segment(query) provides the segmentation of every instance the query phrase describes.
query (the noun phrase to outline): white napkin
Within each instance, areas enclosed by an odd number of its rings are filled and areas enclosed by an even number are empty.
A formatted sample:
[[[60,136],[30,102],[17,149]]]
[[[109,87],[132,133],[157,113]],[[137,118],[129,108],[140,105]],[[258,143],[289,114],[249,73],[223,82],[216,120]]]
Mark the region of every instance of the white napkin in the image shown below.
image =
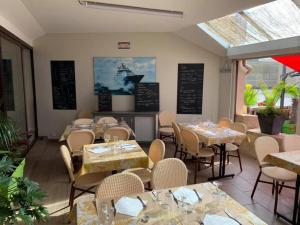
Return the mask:
[[[122,148],[124,148],[126,150],[132,150],[136,148],[136,145],[134,144],[124,143],[126,144],[121,144]]]
[[[139,213],[143,210],[143,206],[141,202],[136,198],[125,197],[121,197],[123,198],[119,199],[115,206],[116,210],[116,212],[122,214],[134,217],[137,217]],[[145,203],[146,205],[146,201],[142,201]]]
[[[214,215],[206,214],[204,219],[203,221],[204,225],[221,225],[219,224],[226,225],[240,225],[237,222],[232,219],[228,217],[218,216],[220,215]]]
[[[192,190],[188,188],[180,188],[173,192],[173,193],[177,200],[178,199],[180,202],[183,196],[185,198],[184,201],[185,203],[192,204],[197,203],[199,201],[197,196],[195,192]],[[204,197],[203,196],[203,194],[198,192],[197,192],[200,198]]]
[[[216,133],[211,131],[205,131],[204,134],[214,136],[216,136]]]
[[[101,154],[112,150],[111,149],[110,147],[98,146],[94,146],[96,147],[91,147],[89,150],[89,151],[97,154]]]

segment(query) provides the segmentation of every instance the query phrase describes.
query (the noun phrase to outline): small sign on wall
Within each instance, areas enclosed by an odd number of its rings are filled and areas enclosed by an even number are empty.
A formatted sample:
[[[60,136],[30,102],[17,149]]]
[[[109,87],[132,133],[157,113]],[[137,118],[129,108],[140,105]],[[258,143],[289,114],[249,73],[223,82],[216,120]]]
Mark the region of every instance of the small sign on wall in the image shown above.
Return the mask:
[[[118,49],[130,49],[130,42],[118,42]]]

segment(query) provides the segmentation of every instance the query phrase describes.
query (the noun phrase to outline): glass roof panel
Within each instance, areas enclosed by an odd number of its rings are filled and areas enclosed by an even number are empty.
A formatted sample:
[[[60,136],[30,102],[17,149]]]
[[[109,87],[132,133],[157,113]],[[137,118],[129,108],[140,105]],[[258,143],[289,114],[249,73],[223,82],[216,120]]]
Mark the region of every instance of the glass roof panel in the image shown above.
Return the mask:
[[[225,47],[231,47],[245,45],[291,37],[298,36],[300,35],[300,9],[290,0],[279,0],[266,4],[220,18],[203,23],[197,25]]]

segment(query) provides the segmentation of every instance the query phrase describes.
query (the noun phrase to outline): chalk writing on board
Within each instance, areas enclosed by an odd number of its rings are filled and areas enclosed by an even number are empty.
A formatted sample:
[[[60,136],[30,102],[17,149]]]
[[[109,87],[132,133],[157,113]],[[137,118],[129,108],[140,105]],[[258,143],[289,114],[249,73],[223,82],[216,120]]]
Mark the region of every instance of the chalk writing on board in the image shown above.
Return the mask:
[[[157,83],[137,83],[135,89],[135,111],[138,112],[158,112],[159,110],[159,84]]]

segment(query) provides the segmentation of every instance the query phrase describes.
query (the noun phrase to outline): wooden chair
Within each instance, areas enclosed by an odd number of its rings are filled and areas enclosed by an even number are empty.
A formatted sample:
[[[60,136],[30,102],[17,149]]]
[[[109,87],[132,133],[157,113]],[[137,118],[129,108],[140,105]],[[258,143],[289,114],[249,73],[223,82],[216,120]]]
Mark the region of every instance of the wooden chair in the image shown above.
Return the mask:
[[[197,179],[197,172],[200,165],[200,163],[207,164],[209,164],[212,168],[212,176],[213,178],[215,176],[214,171],[214,156],[215,154],[213,149],[206,147],[201,147],[202,143],[200,143],[198,136],[194,132],[187,129],[181,129],[181,134],[183,142],[183,144],[185,152],[195,158],[194,163],[195,167],[194,174],[194,183],[196,183]],[[210,162],[200,160],[204,158],[210,158]]]
[[[188,171],[185,164],[179,159],[175,158],[167,158],[169,159],[164,159],[158,162],[154,167],[152,173],[151,182],[153,189],[163,189],[176,187],[183,186],[187,185]]]
[[[264,162],[263,159],[269,154],[279,152],[279,146],[277,141],[273,138],[269,136],[263,136],[258,138],[257,138],[254,144],[256,156],[259,164],[260,170],[260,171],[257,178],[251,195],[251,198],[253,198],[255,193],[258,182],[266,183],[268,184],[272,184],[272,194],[274,194],[274,189],[275,191],[275,196],[274,213],[278,212],[277,211],[278,198],[279,190],[279,182],[281,182],[296,181],[297,177],[297,174],[286,169],[270,165]],[[262,174],[274,181],[273,182],[263,181],[265,180],[260,180]],[[283,187],[290,188],[295,188],[288,186],[282,185]]]
[[[159,113],[159,131],[160,139],[171,138],[173,142],[175,142],[174,133],[174,131],[172,127],[172,122],[175,122],[176,120],[176,114],[173,112],[172,112],[163,111]]]
[[[228,118],[224,117],[220,119],[218,123],[218,127],[223,128],[230,128],[230,127],[232,124],[233,122]]]
[[[79,118],[81,119],[77,119],[73,121],[73,125],[77,126],[80,125],[90,125],[94,123],[94,120],[89,118]]]
[[[135,174],[140,177],[144,184],[148,183],[149,184],[149,188],[150,190],[151,173],[152,175],[153,168],[158,162],[164,159],[165,153],[165,146],[164,142],[159,139],[155,139],[157,140],[153,140],[150,146],[149,151],[148,157],[150,158],[152,162],[149,166],[148,168],[134,168],[125,170],[124,172],[130,172]]]
[[[241,173],[243,171],[242,166],[241,158],[240,154],[239,147],[241,143],[227,143],[226,145],[227,163],[229,163],[229,158],[232,157],[237,157],[239,160],[240,169]],[[246,134],[247,132],[247,128],[245,124],[238,122],[234,122],[236,123],[231,124],[230,128],[233,130]],[[231,154],[235,152],[237,153],[235,154]]]
[[[110,176],[104,179],[102,183],[99,186],[96,192],[96,198],[99,199],[112,199],[117,198],[128,195],[135,194],[143,193],[144,191],[144,186],[142,181],[137,175],[130,173],[119,173]]]
[[[181,133],[180,128],[176,122],[172,122],[172,127],[174,131],[175,137],[175,150],[174,157],[175,159],[179,150],[180,154],[180,159],[182,158],[183,152],[183,147],[182,142],[183,144]]]
[[[80,196],[85,193],[90,193],[94,194],[94,193],[91,189],[100,184],[107,174],[103,173],[90,173],[83,175],[79,176],[75,174],[74,173],[74,169],[70,153],[68,149],[65,145],[60,146],[60,151],[66,167],[68,172],[71,183],[71,189],[69,199],[69,201],[70,211],[73,207],[74,200]],[[75,196],[77,190],[81,192],[79,194]]]
[[[67,140],[67,144],[71,153],[72,157],[75,156],[81,156],[83,153],[83,146],[89,144],[93,144],[95,139],[95,135],[92,131],[82,129],[84,130],[77,130],[73,131],[68,135]]]
[[[116,136],[120,139],[118,140],[122,140],[126,141],[129,140],[130,134],[128,130],[129,129],[127,129],[123,127],[113,127],[108,129],[107,129],[104,134],[104,136],[106,135],[110,135],[112,139],[114,137],[112,136]]]
[[[113,117],[104,117],[100,118],[98,121],[97,119],[97,124],[118,124],[118,120]]]

